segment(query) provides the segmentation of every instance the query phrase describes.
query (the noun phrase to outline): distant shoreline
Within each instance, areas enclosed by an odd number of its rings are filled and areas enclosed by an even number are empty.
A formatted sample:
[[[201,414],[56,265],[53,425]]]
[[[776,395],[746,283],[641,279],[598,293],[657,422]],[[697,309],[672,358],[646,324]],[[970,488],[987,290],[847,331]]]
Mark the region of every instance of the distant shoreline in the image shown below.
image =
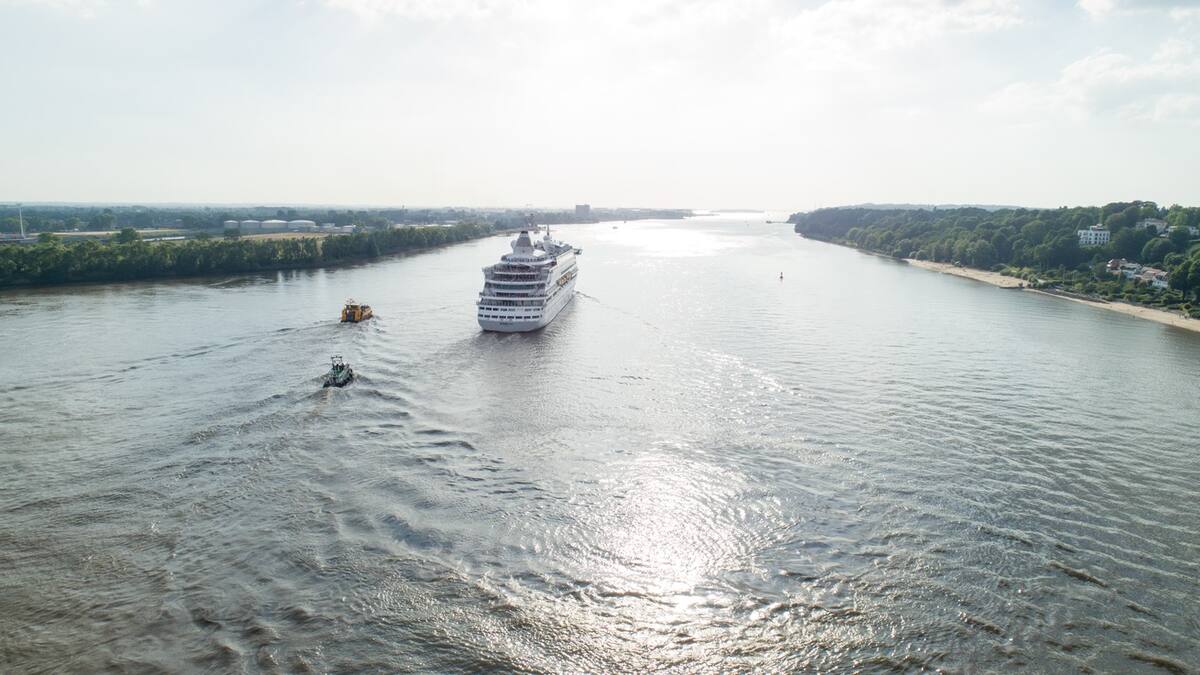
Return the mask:
[[[1195,332],[1200,332],[1200,320],[1191,319],[1177,313],[1118,301],[1102,302],[1051,291],[1029,288],[1024,280],[988,271],[956,266],[950,264],[912,259],[904,259],[911,265],[927,270],[974,280],[1003,288],[1023,290],[1091,306]]]

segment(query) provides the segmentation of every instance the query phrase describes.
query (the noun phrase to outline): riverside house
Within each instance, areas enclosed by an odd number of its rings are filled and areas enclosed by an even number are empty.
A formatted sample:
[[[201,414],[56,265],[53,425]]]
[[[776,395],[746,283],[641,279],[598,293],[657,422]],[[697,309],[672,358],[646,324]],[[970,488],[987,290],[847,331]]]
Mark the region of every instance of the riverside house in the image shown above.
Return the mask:
[[[1121,275],[1138,283],[1144,283],[1157,290],[1167,290],[1169,286],[1169,277],[1166,271],[1160,269],[1141,265],[1135,262],[1131,262],[1125,259],[1112,259],[1107,264],[1107,270],[1110,274]]]
[[[1144,267],[1137,278],[1141,283],[1145,283],[1157,290],[1167,290],[1169,287],[1169,281],[1168,274],[1164,271],[1160,269],[1149,267]]]
[[[1121,259],[1113,259],[1108,262],[1107,267],[1108,272],[1112,274],[1119,274],[1129,279],[1133,279],[1139,275],[1143,270],[1143,266],[1135,262],[1131,262],[1123,258]]]

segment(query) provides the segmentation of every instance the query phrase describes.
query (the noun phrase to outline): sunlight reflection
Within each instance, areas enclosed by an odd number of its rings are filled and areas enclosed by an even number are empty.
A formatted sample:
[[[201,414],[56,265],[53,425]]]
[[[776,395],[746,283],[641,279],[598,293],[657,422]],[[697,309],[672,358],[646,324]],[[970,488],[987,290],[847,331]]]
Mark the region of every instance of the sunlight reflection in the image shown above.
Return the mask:
[[[692,593],[707,578],[719,571],[723,563],[739,554],[738,529],[727,522],[726,506],[733,495],[735,483],[718,468],[699,462],[684,461],[669,454],[644,457],[629,467],[631,474],[623,479],[627,489],[615,492],[611,507],[604,515],[606,522],[600,544],[611,552],[613,562],[620,564],[620,569],[612,570],[614,580],[684,610],[699,600]]]
[[[639,255],[654,257],[695,257],[712,256],[732,249],[745,247],[748,243],[728,235],[705,230],[666,226],[657,223],[647,222],[634,222],[621,225],[618,229],[603,229],[598,231],[597,238],[606,243],[613,243],[636,248]]]

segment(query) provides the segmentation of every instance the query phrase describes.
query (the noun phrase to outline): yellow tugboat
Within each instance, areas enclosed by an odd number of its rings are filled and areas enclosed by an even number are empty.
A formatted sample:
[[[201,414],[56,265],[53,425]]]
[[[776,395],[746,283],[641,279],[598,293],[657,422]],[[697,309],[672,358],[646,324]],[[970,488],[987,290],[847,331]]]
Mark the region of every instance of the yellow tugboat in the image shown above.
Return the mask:
[[[370,306],[366,304],[361,304],[352,299],[348,299],[345,304],[341,314],[341,322],[359,322],[370,318],[374,315]]]

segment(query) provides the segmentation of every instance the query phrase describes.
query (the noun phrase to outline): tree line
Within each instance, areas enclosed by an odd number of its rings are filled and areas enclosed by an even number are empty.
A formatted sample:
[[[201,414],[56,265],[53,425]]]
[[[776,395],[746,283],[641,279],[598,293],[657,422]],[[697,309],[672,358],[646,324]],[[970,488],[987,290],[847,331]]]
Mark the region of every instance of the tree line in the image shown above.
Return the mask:
[[[795,231],[808,237],[840,243],[900,258],[910,258],[960,264],[994,271],[1025,270],[1056,274],[1060,279],[1068,272],[1093,275],[1096,280],[1109,281],[1104,264],[1111,259],[1125,259],[1168,271],[1172,288],[1185,296],[1200,297],[1200,248],[1189,228],[1200,228],[1200,208],[1175,205],[1164,209],[1149,201],[1111,202],[1101,207],[1081,207],[1050,209],[1009,209],[987,210],[979,208],[911,209],[830,208],[792,215]],[[1081,248],[1077,232],[1101,223],[1112,234],[1108,245]],[[1166,220],[1168,231],[1161,237],[1155,228],[1138,225],[1148,219]]]
[[[314,207],[257,206],[251,207],[179,206],[30,205],[19,212],[16,205],[0,203],[0,232],[17,233],[23,220],[27,233],[66,231],[114,231],[126,228],[142,230],[156,228],[221,231],[226,221],[281,219],[286,220],[310,220],[317,223],[380,229],[396,224],[419,224],[465,222],[490,222],[499,227],[515,227],[526,223],[531,216],[537,223],[565,223],[578,222],[574,210],[520,209],[472,209],[452,207],[420,208],[337,209]],[[690,215],[690,211],[674,209],[599,209],[593,210],[596,218],[620,220],[647,218],[682,218]]]
[[[132,229],[124,230],[107,243],[92,241],[65,243],[53,235],[43,234],[37,244],[0,244],[0,286],[145,279],[314,267],[377,257],[382,255],[452,243],[489,235],[495,230],[488,224],[462,223],[447,227],[393,228],[319,237],[280,239],[222,239],[204,238],[173,242],[146,242]]]

